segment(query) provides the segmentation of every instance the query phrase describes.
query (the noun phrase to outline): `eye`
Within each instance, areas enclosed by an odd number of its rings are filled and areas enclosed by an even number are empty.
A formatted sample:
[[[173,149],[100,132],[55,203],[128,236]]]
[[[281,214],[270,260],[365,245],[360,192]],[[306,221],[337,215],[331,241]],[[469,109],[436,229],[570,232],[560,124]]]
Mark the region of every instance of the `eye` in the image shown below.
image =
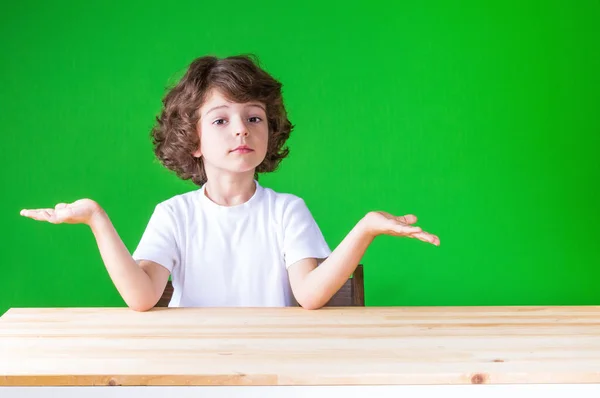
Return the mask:
[[[256,116],[254,117],[250,117],[249,120],[251,123],[258,123],[262,121],[262,118],[260,117],[256,117]]]
[[[225,119],[217,119],[215,120],[214,120],[212,124],[219,125],[223,125],[225,123]]]

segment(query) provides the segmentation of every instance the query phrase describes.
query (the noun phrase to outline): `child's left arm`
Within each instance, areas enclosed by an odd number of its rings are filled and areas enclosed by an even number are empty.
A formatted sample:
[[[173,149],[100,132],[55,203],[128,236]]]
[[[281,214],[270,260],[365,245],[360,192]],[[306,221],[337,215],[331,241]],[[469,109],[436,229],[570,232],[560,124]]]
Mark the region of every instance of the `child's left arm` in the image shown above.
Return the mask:
[[[313,258],[301,260],[289,267],[289,278],[294,295],[299,304],[306,309],[318,309],[325,305],[342,286],[352,274],[371,243],[375,237],[382,234],[415,238],[439,246],[440,242],[438,237],[423,231],[418,227],[412,226],[418,219],[413,215],[397,217],[385,212],[371,212],[361,219],[331,254],[328,258],[317,267],[317,260]]]

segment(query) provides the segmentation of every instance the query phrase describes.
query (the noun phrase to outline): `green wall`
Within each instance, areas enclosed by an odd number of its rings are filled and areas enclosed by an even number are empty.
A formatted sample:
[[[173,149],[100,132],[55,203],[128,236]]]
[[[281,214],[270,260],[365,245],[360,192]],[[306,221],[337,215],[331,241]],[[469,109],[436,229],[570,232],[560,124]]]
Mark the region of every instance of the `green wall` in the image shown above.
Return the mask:
[[[366,211],[380,209],[399,214],[415,213],[424,229],[441,236],[440,248],[410,239],[379,237],[364,256],[367,305],[519,305],[600,304],[599,210],[600,52],[598,48],[600,5],[596,2],[449,1],[336,4],[324,1],[285,6],[280,2],[174,2],[94,2],[51,3],[39,1],[12,2],[0,12],[0,124],[3,138],[1,194],[3,263],[0,281],[0,313],[13,306],[113,306],[124,305],[105,271],[89,228],[79,225],[51,225],[19,217],[19,210],[91,196],[104,206],[129,249],[133,250],[156,203],[195,187],[164,170],[153,158],[148,134],[166,85],[174,82],[193,58],[210,52],[221,56],[247,52],[257,53],[266,69],[283,81],[290,118],[297,127],[290,141],[291,154],[277,173],[261,177],[261,184],[304,197],[333,249]]]

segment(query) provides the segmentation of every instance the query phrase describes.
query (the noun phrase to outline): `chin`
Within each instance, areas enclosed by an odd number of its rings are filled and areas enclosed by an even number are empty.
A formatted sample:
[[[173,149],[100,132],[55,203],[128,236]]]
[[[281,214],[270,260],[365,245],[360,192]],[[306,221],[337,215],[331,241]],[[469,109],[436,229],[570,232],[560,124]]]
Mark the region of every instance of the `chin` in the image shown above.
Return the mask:
[[[232,167],[232,170],[234,170],[237,172],[252,172],[260,165],[262,161],[260,162],[246,162],[239,164],[236,165]]]
[[[250,173],[254,174],[255,171],[257,166],[249,166],[247,167],[238,167],[230,168],[229,170],[230,172],[242,174],[243,173]]]

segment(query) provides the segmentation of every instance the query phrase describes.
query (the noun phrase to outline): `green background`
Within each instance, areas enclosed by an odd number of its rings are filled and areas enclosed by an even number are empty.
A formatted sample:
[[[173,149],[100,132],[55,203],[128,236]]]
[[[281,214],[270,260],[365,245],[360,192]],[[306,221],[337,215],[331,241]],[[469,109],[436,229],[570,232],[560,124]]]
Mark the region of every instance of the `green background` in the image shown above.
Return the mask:
[[[369,209],[417,215],[422,228],[441,237],[440,248],[415,240],[385,236],[377,238],[364,257],[366,305],[545,305],[600,304],[599,196],[600,69],[599,32],[600,6],[597,1],[557,2],[485,1],[314,3],[208,2],[69,2],[22,1],[3,6],[0,15],[0,125],[2,129],[2,275],[0,279],[0,314],[11,307],[124,306],[105,269],[88,226],[52,225],[19,217],[19,209],[52,206],[87,196],[104,206],[129,249],[133,251],[156,203],[196,187],[165,170],[154,160],[148,135],[166,87],[176,81],[192,59],[205,54],[257,53],[264,67],[284,83],[284,95],[295,130],[289,142],[291,153],[276,173],[260,177],[263,185],[304,197],[332,249]]]

